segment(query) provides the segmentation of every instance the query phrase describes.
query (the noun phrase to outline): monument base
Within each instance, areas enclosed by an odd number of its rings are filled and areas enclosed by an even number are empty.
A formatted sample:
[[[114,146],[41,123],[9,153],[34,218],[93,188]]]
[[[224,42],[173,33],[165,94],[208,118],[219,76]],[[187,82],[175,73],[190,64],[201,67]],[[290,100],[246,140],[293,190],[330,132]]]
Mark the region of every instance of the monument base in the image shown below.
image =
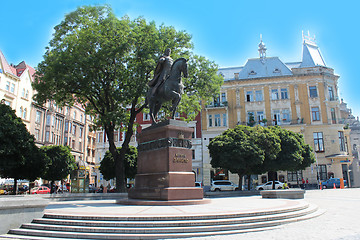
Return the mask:
[[[174,200],[184,200],[199,199],[203,199],[203,189],[195,187],[169,187],[167,188],[136,188],[130,189],[128,196],[132,199],[140,199],[169,201]]]
[[[145,129],[139,134],[138,139],[139,143],[138,148],[138,171],[135,180],[135,186],[131,188],[128,194],[130,199],[156,200],[165,201],[203,199],[203,189],[195,186],[195,175],[192,169],[192,161],[191,138],[193,129],[186,126],[185,122],[171,119]]]

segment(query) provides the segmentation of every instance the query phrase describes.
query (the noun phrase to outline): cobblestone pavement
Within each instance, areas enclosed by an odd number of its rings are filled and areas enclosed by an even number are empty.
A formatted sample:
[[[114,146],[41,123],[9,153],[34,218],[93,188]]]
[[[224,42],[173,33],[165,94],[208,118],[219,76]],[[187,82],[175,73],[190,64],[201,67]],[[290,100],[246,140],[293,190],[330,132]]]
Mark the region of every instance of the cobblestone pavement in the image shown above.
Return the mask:
[[[314,239],[323,240],[360,240],[360,188],[355,188],[353,189],[337,189],[315,190],[310,190],[306,191],[305,198],[307,202],[315,204],[327,211],[322,215],[313,219],[281,226],[273,230],[259,232],[231,235],[216,236],[201,238],[192,238],[190,239],[203,240],[243,240],[261,240],[310,240]]]

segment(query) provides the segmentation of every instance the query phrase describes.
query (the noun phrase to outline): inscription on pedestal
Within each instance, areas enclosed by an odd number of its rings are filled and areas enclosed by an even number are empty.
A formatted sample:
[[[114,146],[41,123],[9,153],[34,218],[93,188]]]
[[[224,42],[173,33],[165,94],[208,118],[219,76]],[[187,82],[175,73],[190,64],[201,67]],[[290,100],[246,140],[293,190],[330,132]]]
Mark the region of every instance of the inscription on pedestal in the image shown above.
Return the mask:
[[[192,144],[190,140],[189,139],[185,139],[173,138],[169,137],[171,138],[164,138],[153,141],[147,142],[142,143],[138,145],[138,151],[146,151],[158,149],[168,147],[177,147],[190,149],[192,148]]]
[[[173,157],[173,162],[176,163],[188,163],[189,161],[189,160],[186,156],[185,154],[175,154],[174,159]]]

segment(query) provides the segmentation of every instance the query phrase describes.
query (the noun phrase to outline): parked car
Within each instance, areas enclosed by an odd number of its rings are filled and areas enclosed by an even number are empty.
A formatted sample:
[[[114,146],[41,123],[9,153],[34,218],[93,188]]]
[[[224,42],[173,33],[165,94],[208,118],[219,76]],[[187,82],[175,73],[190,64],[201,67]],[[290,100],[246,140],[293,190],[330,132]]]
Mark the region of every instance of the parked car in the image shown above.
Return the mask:
[[[273,189],[273,181],[268,181],[268,182],[262,185],[256,186],[256,190],[269,190]],[[275,181],[275,189],[282,189],[284,184],[284,183],[277,181]]]
[[[45,186],[39,186],[41,187],[36,187],[31,189],[31,194],[49,194],[50,192],[50,188],[49,188]]]
[[[226,180],[216,180],[212,182],[211,185],[210,191],[233,191],[238,190],[238,185],[237,185],[230,181]]]
[[[336,188],[340,188],[340,178],[331,178],[321,183],[323,188],[325,189],[326,188],[333,188],[335,182],[335,184]],[[344,187],[347,187],[347,182],[348,181],[344,180]]]
[[[95,193],[99,192],[99,188],[96,187],[92,185],[89,185],[89,193]]]

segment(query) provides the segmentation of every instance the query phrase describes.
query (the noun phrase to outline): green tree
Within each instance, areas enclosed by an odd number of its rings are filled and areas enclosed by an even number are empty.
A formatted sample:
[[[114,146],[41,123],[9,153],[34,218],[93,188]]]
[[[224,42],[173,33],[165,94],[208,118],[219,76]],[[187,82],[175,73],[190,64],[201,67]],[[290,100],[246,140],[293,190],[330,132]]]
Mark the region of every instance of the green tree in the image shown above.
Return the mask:
[[[41,147],[41,150],[44,154],[47,160],[47,164],[45,168],[45,172],[42,177],[47,180],[51,181],[51,192],[53,192],[54,181],[58,180],[62,180],[68,177],[69,174],[77,167],[73,156],[69,147],[65,146],[52,145],[50,146],[45,146]]]
[[[134,178],[137,172],[137,148],[131,146],[130,145],[125,155],[125,179],[128,178]],[[109,151],[107,151],[103,159],[100,163],[100,167],[99,169],[103,176],[105,180],[109,180],[115,178],[116,174],[115,173],[115,164],[114,159],[112,155]],[[121,148],[117,148],[117,151],[120,152]]]
[[[261,166],[265,159],[273,159],[280,150],[280,139],[269,130],[260,126],[257,126],[253,128],[248,126],[239,125],[233,129],[229,129],[213,139],[208,146],[211,158],[211,163],[212,167],[217,168],[217,167],[224,168],[239,175],[239,189],[242,189],[242,177],[257,172],[256,166]]]
[[[36,79],[33,85],[37,93],[34,98],[38,103],[42,104],[49,100],[54,100],[60,105],[71,105],[77,102],[84,106],[87,114],[96,115],[95,126],[105,129],[109,143],[109,150],[115,159],[116,179],[117,190],[125,192],[125,177],[125,155],[134,131],[134,124],[136,116],[145,108],[145,96],[148,89],[147,84],[151,78],[158,59],[167,47],[172,49],[172,58],[184,57],[189,58],[189,74],[192,78],[184,79],[185,90],[179,111],[183,111],[191,117],[195,116],[200,109],[199,99],[206,99],[213,95],[218,93],[223,78],[217,75],[217,65],[205,58],[193,55],[191,51],[193,46],[190,35],[184,31],[177,31],[172,27],[168,27],[164,25],[157,27],[154,22],[147,23],[145,19],[141,18],[131,20],[126,16],[120,19],[116,18],[109,6],[86,6],[68,14],[62,22],[56,26],[54,35],[48,46],[42,62],[38,65]],[[126,133],[120,152],[116,151],[114,140],[114,130],[122,126]]]
[[[34,141],[34,137],[29,133],[25,125],[20,118],[16,116],[15,111],[1,102],[0,105],[0,176],[6,178],[14,178],[13,194],[16,194],[17,186],[17,180],[22,179],[26,179],[33,181],[42,175],[45,162],[44,157],[39,150]]]

